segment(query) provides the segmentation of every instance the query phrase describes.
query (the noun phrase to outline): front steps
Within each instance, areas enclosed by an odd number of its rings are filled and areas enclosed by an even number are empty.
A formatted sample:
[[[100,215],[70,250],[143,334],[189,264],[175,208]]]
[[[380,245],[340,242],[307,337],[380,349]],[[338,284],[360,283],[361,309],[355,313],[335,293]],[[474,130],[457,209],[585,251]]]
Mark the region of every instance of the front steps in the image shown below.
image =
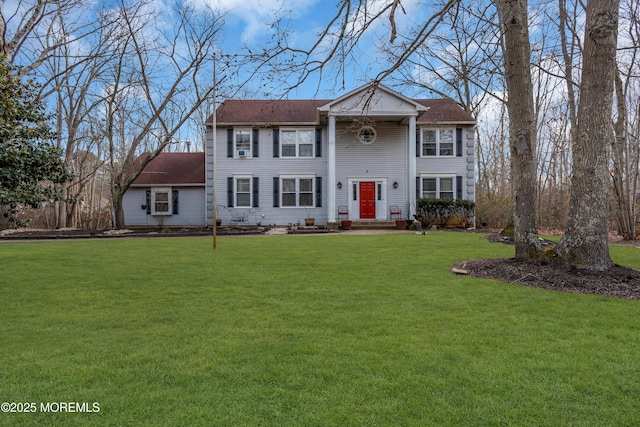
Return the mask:
[[[393,230],[397,229],[396,220],[379,220],[371,221],[353,220],[351,226],[351,230]],[[340,223],[337,224],[340,225]]]

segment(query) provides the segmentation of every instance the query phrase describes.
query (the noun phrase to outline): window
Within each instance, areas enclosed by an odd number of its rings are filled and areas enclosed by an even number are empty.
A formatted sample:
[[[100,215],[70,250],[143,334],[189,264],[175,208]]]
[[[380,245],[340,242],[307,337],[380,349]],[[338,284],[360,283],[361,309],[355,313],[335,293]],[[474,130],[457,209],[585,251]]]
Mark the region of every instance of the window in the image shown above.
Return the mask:
[[[235,152],[234,157],[240,158],[251,157],[251,145],[252,129],[236,129],[234,134],[235,138]]]
[[[422,134],[421,153],[423,157],[428,156],[454,156],[455,130],[453,129],[423,129]]]
[[[154,215],[169,215],[172,213],[171,204],[171,188],[158,188],[152,190],[151,195],[151,213]]]
[[[247,176],[248,177],[235,177],[235,200],[234,207],[251,207],[251,200],[252,190],[251,185],[252,181],[251,177]]]
[[[281,181],[282,195],[281,207],[314,207],[314,196],[315,192],[314,185],[315,180],[314,177],[282,177]]]
[[[314,157],[314,145],[315,129],[281,129],[280,133],[281,153],[281,157],[286,158],[297,158],[295,157],[307,158]]]
[[[377,134],[374,128],[370,126],[362,126],[358,133],[358,139],[361,143],[366,145],[374,143],[376,139],[377,135]]]
[[[454,185],[455,177],[422,177],[422,198],[437,199],[454,199]]]

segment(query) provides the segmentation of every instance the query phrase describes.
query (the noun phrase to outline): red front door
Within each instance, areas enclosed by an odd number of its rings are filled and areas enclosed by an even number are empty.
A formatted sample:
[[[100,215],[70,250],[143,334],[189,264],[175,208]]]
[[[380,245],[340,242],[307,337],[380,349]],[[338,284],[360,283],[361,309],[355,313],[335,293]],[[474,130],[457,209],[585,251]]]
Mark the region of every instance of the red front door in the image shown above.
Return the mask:
[[[375,203],[376,199],[376,182],[359,182],[360,204],[360,219],[376,219],[376,207]]]

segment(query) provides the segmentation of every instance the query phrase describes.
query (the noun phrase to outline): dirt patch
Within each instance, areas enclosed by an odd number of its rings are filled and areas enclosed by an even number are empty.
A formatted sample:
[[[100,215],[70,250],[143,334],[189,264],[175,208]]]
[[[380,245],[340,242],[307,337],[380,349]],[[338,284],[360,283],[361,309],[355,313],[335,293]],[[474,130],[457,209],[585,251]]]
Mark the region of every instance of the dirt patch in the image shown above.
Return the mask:
[[[574,266],[538,260],[518,260],[514,258],[507,259],[480,259],[461,262],[455,264],[451,267],[461,273],[468,274],[475,277],[493,279],[514,284],[551,290],[602,295],[628,299],[640,299],[640,271],[617,265],[605,272],[597,272],[578,268]],[[500,235],[489,235],[487,240],[509,244],[513,241]]]

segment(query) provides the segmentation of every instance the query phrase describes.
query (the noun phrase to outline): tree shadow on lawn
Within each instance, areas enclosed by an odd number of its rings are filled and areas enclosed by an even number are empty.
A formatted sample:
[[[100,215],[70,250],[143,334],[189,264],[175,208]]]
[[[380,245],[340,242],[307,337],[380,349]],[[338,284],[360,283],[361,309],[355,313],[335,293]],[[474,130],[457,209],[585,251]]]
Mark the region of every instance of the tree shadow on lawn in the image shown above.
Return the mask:
[[[515,284],[551,290],[602,295],[628,299],[640,299],[640,271],[630,268],[617,265],[606,271],[601,272],[582,269],[573,266],[541,260],[518,260],[514,258],[506,259],[483,259],[464,261],[456,263],[451,267],[456,272],[470,275],[474,277],[492,279]],[[504,243],[510,243],[501,239],[493,239],[490,236],[489,241],[498,241]]]

